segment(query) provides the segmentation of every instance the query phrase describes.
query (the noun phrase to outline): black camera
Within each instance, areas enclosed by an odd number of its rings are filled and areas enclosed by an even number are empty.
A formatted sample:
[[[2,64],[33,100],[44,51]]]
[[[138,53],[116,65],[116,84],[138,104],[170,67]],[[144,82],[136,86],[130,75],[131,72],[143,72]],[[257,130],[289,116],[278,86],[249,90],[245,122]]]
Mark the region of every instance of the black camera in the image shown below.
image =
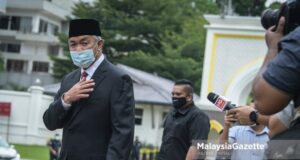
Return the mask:
[[[280,8],[281,9],[270,9],[270,8],[263,11],[261,18],[261,22],[262,26],[266,29],[270,28],[270,27],[275,25],[275,30],[276,30],[280,17],[285,17],[285,23],[284,30],[284,34],[287,34],[292,31],[300,25],[300,0],[288,0],[282,4]]]

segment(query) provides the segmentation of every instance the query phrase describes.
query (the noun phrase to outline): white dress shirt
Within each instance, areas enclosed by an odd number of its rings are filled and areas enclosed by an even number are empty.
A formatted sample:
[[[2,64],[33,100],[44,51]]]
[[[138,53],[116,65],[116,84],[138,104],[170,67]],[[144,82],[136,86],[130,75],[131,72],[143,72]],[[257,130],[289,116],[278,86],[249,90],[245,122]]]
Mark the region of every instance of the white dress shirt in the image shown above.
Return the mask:
[[[104,60],[105,58],[103,54],[101,54],[101,55],[89,68],[85,70],[82,67],[81,69],[81,73],[85,72],[84,71],[88,74],[86,78],[86,80],[90,80],[96,70]],[[61,98],[62,104],[65,110],[68,110],[71,106],[71,104],[66,103],[63,99],[64,93],[63,96]]]

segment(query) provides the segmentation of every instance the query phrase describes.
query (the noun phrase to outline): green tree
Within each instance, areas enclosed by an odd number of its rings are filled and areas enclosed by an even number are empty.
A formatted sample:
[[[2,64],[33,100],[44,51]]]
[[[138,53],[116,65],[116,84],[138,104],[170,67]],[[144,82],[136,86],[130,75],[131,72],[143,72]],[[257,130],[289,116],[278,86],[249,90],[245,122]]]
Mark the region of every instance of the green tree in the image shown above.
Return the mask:
[[[131,54],[127,57],[123,57],[119,62],[125,64],[127,64],[133,67],[148,71],[152,73],[156,73],[161,76],[174,80],[178,79],[185,78],[189,79],[194,82],[195,89],[197,92],[200,90],[203,61],[204,54],[205,34],[205,29],[202,27],[205,22],[204,17],[198,17],[198,19],[191,19],[186,21],[183,25],[183,32],[179,34],[175,32],[167,31],[162,39],[162,48],[165,54],[161,55],[151,55],[150,53],[138,52]]]
[[[270,8],[275,9],[279,9],[281,5],[281,3],[277,2],[273,2],[270,6]]]
[[[122,63],[129,66],[144,70],[148,72],[156,73],[161,76],[172,79],[186,78],[191,80],[195,83],[195,87],[199,92],[200,86],[205,37],[205,31],[203,27],[205,21],[202,15],[205,13],[217,13],[218,9],[216,5],[210,1],[204,0],[184,0],[180,1],[176,0],[146,0],[98,0],[92,5],[81,2],[75,5],[73,12],[76,17],[85,18],[93,18],[99,20],[105,43],[104,52],[113,63]],[[72,70],[74,66],[71,63],[69,53],[66,52],[67,59],[52,57],[54,61],[54,77],[61,78],[68,71]],[[66,42],[66,36],[59,35],[65,50],[67,51]]]
[[[265,5],[266,0],[232,0],[232,5],[234,12],[235,13],[242,16],[260,16],[264,9],[265,9]],[[229,5],[227,4],[229,0],[217,0],[217,3],[221,9],[222,7],[223,9],[224,5]]]
[[[239,14],[239,15],[248,16],[260,16],[262,12],[265,8],[265,4],[266,0],[233,0],[233,4],[235,12]]]
[[[140,0],[96,0],[93,6],[86,3],[79,3],[75,6],[73,14],[78,17],[83,18],[93,18],[99,20],[101,25],[107,46],[104,51],[109,57],[119,57],[123,55],[126,55],[131,52],[140,50],[155,55],[163,53],[161,42],[161,38],[167,30],[173,31],[177,33],[181,33],[183,29],[182,26],[186,21],[207,12],[214,12],[218,9],[212,2],[205,0],[184,0],[180,1],[174,0],[146,0],[148,1]]]
[[[60,79],[65,75],[75,69],[77,68],[75,67],[77,66],[73,65],[70,55],[68,47],[67,39],[68,39],[67,35],[63,34],[59,34],[57,35],[60,41],[61,41],[61,45],[63,49],[64,53],[64,57],[50,56],[50,58],[53,62],[54,60],[54,64],[52,68],[53,72],[53,77]],[[48,55],[52,55],[54,54],[50,54]]]

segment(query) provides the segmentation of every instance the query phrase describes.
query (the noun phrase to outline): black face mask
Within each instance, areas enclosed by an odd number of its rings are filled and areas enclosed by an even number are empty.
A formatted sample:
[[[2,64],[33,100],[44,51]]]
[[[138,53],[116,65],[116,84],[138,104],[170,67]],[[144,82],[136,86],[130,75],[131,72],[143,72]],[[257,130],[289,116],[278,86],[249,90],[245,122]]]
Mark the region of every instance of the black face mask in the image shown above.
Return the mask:
[[[172,103],[174,108],[177,109],[181,108],[182,107],[187,103],[186,98],[187,97],[172,97]]]

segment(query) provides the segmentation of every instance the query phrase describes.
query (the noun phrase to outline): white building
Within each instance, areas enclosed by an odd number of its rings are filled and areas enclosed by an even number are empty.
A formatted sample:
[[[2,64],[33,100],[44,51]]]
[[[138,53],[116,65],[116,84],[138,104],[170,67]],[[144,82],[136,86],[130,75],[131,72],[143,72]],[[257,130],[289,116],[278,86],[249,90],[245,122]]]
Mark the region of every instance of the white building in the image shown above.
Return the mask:
[[[49,58],[49,55],[58,56],[62,56],[62,49],[59,44],[59,40],[54,34],[58,32],[66,32],[68,26],[66,22],[67,16],[71,17],[71,7],[73,4],[73,0],[0,0],[0,51],[1,55],[4,59],[5,68],[5,72],[0,74],[0,85],[11,83],[19,84],[26,87],[32,85],[35,79],[39,78],[43,84],[48,84],[53,83],[54,79],[50,76],[52,63]]]
[[[218,15],[204,15],[209,24],[205,26],[207,30],[205,52],[200,99],[196,104],[210,116],[211,122],[211,128],[209,139],[218,142],[219,133],[222,128],[222,125],[224,121],[224,114],[215,107],[212,103],[207,100],[207,95],[211,92],[224,96],[230,100],[233,104],[240,105],[245,105],[251,91],[252,82],[258,71],[262,63],[267,50],[264,37],[265,32],[260,23],[260,17],[254,17],[225,16],[224,18]],[[207,153],[208,159],[214,159],[216,153],[212,152],[213,153]]]
[[[260,23],[260,17],[243,17],[229,16],[222,18],[216,15],[206,15],[205,18],[210,23],[206,26],[207,30],[205,53],[204,64],[202,76],[202,84],[199,105],[201,105],[203,109],[213,110],[217,110],[206,98],[209,92],[213,92],[226,97],[234,103],[238,105],[246,104],[247,99],[250,93],[253,80],[260,67],[267,52],[267,48],[264,37],[265,32]]]
[[[205,17],[209,24],[206,25],[207,31],[204,63],[202,77],[202,84],[201,88],[200,99],[196,104],[209,115],[211,120],[216,120],[210,125],[218,132],[211,132],[211,139],[216,139],[224,121],[224,114],[207,99],[208,93],[212,92],[227,97],[233,104],[240,105],[245,105],[251,91],[252,82],[258,71],[262,63],[267,50],[264,38],[265,32],[260,23],[260,17],[248,17],[226,16],[223,18],[217,15],[206,15]]]

